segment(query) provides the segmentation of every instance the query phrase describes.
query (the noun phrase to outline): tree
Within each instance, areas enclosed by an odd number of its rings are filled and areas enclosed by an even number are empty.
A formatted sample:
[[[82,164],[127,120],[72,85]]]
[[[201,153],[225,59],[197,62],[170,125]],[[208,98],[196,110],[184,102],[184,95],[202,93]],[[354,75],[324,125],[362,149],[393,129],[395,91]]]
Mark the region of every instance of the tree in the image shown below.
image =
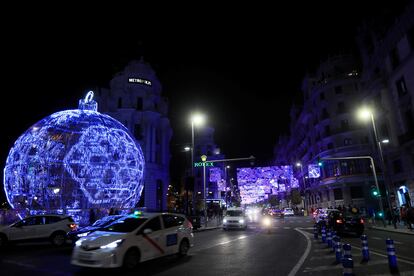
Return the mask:
[[[292,204],[296,205],[301,204],[302,200],[302,198],[300,194],[300,191],[297,189],[292,189],[290,194],[289,198]]]

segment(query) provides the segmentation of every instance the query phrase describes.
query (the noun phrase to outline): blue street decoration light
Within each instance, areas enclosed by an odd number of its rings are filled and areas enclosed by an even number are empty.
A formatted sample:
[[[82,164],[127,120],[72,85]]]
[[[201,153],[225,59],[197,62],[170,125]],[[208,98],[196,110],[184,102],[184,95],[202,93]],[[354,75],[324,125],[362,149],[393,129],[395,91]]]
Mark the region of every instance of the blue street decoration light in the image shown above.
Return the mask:
[[[127,128],[118,121],[107,115],[99,113],[97,109],[97,104],[93,99],[93,94],[91,90],[85,98],[79,101],[79,109],[68,110],[55,113],[43,119],[35,124],[19,137],[9,152],[4,170],[4,187],[8,202],[14,208],[20,210],[28,210],[32,213],[48,211],[64,212],[77,209],[102,208],[132,208],[139,200],[143,187],[144,165],[144,157],[140,146],[134,141]]]

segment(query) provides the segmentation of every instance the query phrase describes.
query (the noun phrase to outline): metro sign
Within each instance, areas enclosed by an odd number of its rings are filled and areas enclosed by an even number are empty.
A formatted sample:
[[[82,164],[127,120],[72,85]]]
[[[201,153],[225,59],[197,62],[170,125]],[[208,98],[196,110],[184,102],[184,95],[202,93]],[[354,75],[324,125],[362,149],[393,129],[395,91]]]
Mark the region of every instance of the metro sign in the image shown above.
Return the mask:
[[[152,84],[151,81],[139,78],[128,78],[128,82],[131,83],[138,83],[145,84],[149,86],[153,85]]]

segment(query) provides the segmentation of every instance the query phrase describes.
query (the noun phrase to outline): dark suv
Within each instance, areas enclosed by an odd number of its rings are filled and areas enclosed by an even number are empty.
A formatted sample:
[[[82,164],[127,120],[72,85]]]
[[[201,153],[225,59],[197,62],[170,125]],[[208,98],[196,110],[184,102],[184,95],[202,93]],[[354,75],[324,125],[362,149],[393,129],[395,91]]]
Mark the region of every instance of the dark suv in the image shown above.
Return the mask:
[[[326,221],[321,221],[318,223],[319,229],[323,225],[335,231],[339,234],[355,234],[360,237],[364,231],[364,220],[362,216],[358,214],[348,213],[344,213],[337,210],[333,210],[328,212],[326,217]]]

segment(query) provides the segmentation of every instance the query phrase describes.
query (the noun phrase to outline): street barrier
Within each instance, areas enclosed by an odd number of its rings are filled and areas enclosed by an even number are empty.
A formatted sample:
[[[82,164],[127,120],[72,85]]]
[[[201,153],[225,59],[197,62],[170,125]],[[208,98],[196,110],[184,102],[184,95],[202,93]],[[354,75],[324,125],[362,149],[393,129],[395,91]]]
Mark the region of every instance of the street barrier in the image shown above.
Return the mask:
[[[388,238],[387,237],[386,243],[387,247],[387,251],[389,267],[392,272],[398,271],[397,260],[397,256],[396,258],[394,243],[392,239]]]
[[[332,251],[330,252],[335,252],[336,245],[335,240],[337,236],[336,235],[336,231],[332,231]]]
[[[343,270],[343,276],[354,276],[353,269],[353,262],[352,258],[345,258],[342,260]]]
[[[326,243],[326,231],[325,226],[322,226],[321,235],[322,243]]]
[[[349,244],[344,244],[343,247],[343,251],[344,253],[343,258],[346,259],[350,258],[352,259],[351,249],[351,245]]]
[[[335,239],[336,248],[335,246],[336,262],[339,263],[340,263],[342,259],[342,250],[341,241],[340,237],[337,236]]]
[[[330,230],[328,230],[327,235],[327,240],[328,248],[331,248],[332,246],[332,231]]]
[[[368,244],[367,237],[366,235],[362,235],[361,237],[362,259],[362,260],[366,262],[367,261],[370,259],[369,249]]]
[[[314,226],[314,239],[317,240],[318,240],[318,228],[316,223]]]

